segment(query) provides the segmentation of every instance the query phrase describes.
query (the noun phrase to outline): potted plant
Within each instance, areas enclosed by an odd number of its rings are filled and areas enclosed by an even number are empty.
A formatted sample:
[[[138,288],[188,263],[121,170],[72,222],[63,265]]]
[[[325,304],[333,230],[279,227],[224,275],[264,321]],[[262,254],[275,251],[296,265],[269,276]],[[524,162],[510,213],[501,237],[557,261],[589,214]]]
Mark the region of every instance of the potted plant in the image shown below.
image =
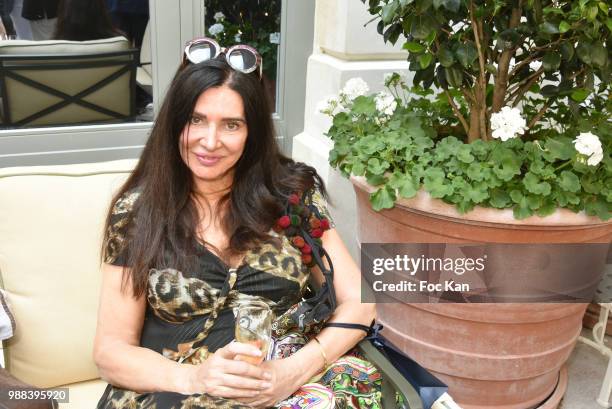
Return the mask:
[[[385,40],[394,43],[402,39],[414,77],[411,84],[396,72],[385,79],[387,90],[370,96],[367,84],[358,78],[350,79],[340,93],[325,100],[318,109],[334,118],[328,133],[334,144],[328,160],[354,183],[357,198],[361,242],[608,243],[612,236],[612,124],[610,120],[610,46],[612,23],[606,2],[586,0],[572,1],[368,0],[368,6]],[[386,326],[387,335],[423,365],[446,381],[457,401],[467,407],[529,408],[547,400],[549,407],[555,407],[564,391],[560,368],[567,359],[580,331],[585,304],[404,305],[379,304],[379,315]]]

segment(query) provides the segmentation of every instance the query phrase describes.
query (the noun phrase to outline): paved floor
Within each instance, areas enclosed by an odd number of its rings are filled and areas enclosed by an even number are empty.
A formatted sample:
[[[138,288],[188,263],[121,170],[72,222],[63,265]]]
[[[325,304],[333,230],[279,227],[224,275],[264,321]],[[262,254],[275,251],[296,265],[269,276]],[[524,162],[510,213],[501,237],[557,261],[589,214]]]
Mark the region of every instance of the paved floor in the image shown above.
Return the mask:
[[[605,356],[593,348],[579,341],[569,360],[569,378],[568,389],[559,409],[603,409],[596,402],[604,375],[606,371],[608,361]],[[582,335],[588,337],[591,335],[590,330],[583,330]],[[612,337],[606,337],[607,344],[612,347]]]

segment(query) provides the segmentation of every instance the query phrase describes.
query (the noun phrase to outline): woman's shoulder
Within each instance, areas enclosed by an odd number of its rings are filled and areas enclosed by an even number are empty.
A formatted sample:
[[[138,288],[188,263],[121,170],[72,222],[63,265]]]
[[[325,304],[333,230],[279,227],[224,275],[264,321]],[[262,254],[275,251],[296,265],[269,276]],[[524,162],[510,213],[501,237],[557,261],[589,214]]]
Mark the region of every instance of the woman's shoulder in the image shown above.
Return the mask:
[[[114,204],[111,212],[112,216],[123,216],[127,215],[133,211],[134,204],[140,195],[140,189],[136,188],[128,190],[118,197]]]

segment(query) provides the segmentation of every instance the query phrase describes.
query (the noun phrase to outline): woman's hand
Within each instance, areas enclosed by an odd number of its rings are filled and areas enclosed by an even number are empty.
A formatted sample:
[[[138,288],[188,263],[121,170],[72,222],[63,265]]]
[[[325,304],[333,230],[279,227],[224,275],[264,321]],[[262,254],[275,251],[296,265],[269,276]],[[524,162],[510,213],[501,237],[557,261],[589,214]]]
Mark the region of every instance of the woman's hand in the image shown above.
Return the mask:
[[[266,388],[260,392],[258,396],[254,398],[238,399],[238,400],[255,408],[266,408],[272,406],[281,401],[287,398],[301,386],[301,382],[299,378],[300,371],[296,370],[296,366],[292,364],[290,357],[283,359],[277,359],[263,362],[260,367],[264,371],[271,374],[270,387]]]
[[[273,378],[269,370],[263,366],[258,366],[235,359],[237,355],[246,355],[256,357],[261,357],[261,351],[252,345],[236,342],[232,342],[208,357],[202,364],[193,366],[189,368],[186,394],[205,393],[214,396],[233,399],[242,398],[248,398],[252,399],[258,397],[263,391],[271,388],[273,384],[271,382]]]

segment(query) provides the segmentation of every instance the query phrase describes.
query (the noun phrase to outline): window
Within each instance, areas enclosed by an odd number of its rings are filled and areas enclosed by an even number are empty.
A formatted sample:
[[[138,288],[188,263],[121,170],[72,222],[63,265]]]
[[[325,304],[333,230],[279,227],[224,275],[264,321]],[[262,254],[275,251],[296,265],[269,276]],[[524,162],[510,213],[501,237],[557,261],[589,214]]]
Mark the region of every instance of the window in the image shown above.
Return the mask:
[[[82,125],[0,130],[0,167],[98,161],[138,157],[152,126],[152,121],[102,125]],[[312,52],[314,24],[314,2],[297,0],[279,0],[267,3],[261,0],[262,4],[274,3],[277,13],[272,20],[267,37],[268,43],[262,52],[268,56],[265,69],[269,76],[270,89],[275,99],[275,111],[274,118],[282,149],[288,155],[291,151],[291,138],[303,130],[304,107],[307,59]],[[158,107],[180,61],[183,46],[188,40],[208,33],[205,22],[214,22],[214,13],[203,0],[149,0],[150,59],[151,63],[153,105]],[[278,25],[281,31],[273,31]],[[258,0],[250,0],[252,4]]]

